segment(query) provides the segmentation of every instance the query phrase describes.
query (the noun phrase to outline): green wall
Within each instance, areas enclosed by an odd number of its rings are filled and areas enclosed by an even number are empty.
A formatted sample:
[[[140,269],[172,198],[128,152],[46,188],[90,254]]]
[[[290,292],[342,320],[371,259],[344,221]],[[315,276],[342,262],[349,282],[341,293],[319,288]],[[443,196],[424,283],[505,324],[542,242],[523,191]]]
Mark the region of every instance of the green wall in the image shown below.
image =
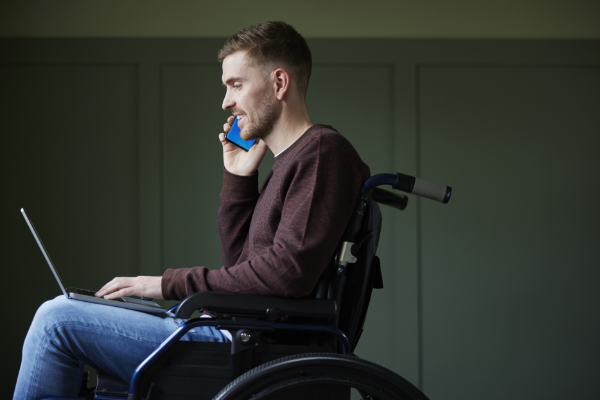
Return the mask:
[[[294,26],[307,38],[410,38],[571,39],[600,39],[600,2],[593,0],[506,0],[502,1],[444,0],[413,1],[403,0],[260,0],[249,3],[243,0],[231,0],[227,2],[187,0],[104,0],[100,1],[56,0],[3,0],[0,4],[0,37],[145,37],[214,38],[227,37],[243,27],[267,20],[284,20]]]
[[[392,369],[424,389],[432,399],[537,398],[596,397],[599,347],[600,276],[598,247],[600,219],[595,202],[600,196],[599,173],[600,43],[596,41],[423,40],[312,39],[310,43],[316,65],[306,101],[313,122],[332,124],[353,143],[374,173],[400,171],[454,187],[453,199],[446,205],[412,198],[406,211],[384,210],[384,228],[380,247],[385,289],[376,292],[357,354]],[[158,275],[166,268],[202,265],[218,269],[221,264],[216,222],[222,163],[217,135],[227,114],[220,109],[223,93],[215,54],[223,39],[0,39],[0,135],[0,182],[3,188],[0,263],[6,270],[6,298],[15,300],[15,327],[4,332],[2,389],[12,392],[24,336],[37,306],[60,293],[18,210],[26,207],[66,283],[94,289],[117,275],[141,274]],[[26,283],[35,291],[24,300],[19,297]],[[273,158],[269,155],[260,172],[264,177]]]

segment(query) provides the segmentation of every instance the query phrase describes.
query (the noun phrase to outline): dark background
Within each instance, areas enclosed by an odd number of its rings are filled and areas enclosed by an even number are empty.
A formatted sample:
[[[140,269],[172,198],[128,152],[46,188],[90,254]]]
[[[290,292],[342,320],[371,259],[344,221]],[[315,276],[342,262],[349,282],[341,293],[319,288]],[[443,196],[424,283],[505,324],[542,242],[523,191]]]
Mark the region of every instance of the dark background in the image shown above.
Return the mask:
[[[454,187],[454,196],[448,205],[412,198],[406,212],[385,211],[380,253],[386,289],[376,292],[357,354],[394,370],[422,388],[432,399],[597,398],[600,321],[599,223],[600,175],[600,40],[556,39],[542,22],[531,20],[532,31],[545,39],[532,39],[517,18],[511,31],[518,39],[448,39],[456,25],[447,22],[445,39],[366,39],[365,27],[356,25],[357,38],[318,39],[319,30],[301,18],[294,24],[313,33],[310,42],[315,64],[306,102],[313,122],[332,124],[352,142],[374,173],[400,171]],[[92,289],[119,275],[159,275],[164,269],[203,265],[218,269],[221,263],[216,224],[222,164],[218,134],[227,113],[219,109],[224,94],[215,55],[224,39],[188,38],[76,38],[94,35],[95,24],[75,24],[76,16],[60,16],[67,29],[56,23],[38,24],[40,10],[27,14],[21,6],[13,6],[13,15],[24,22],[3,24],[0,46],[0,247],[0,264],[4,269],[4,292],[10,306],[4,324],[0,387],[11,394],[18,370],[22,342],[37,306],[60,292],[18,210],[25,206],[67,284]],[[564,22],[553,31],[558,37],[585,36],[585,23],[568,31]],[[466,35],[486,37],[500,30],[477,28],[474,23],[465,27]],[[340,21],[321,36],[351,36]],[[115,16],[115,25],[105,27],[107,37],[126,26]],[[172,37],[173,24],[151,31]],[[264,178],[273,159],[270,152],[260,170]],[[401,37],[406,28],[390,26],[386,32]],[[151,36],[143,22],[137,23],[140,36]],[[422,28],[421,36],[434,34],[431,23]],[[24,285],[34,294],[22,299]],[[365,25],[372,22],[372,14],[365,14]],[[89,20],[111,19],[100,15]]]

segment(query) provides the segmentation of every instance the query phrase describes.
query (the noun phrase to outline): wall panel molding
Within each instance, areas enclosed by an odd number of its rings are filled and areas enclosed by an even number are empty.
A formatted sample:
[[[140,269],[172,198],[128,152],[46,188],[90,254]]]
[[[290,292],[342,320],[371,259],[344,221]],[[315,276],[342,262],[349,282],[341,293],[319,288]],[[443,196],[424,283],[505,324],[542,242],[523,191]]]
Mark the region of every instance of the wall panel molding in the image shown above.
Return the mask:
[[[442,108],[423,108],[424,104],[445,104],[450,108],[466,102],[474,102],[473,114],[466,122],[475,122],[485,105],[472,100],[477,88],[473,84],[464,90],[451,79],[440,79],[425,96],[423,76],[434,69],[455,72],[471,68],[474,73],[528,69],[535,74],[527,82],[534,83],[546,70],[585,70],[591,84],[600,65],[600,40],[442,40],[376,39],[309,39],[316,73],[308,93],[317,95],[313,114],[327,124],[329,114],[344,115],[344,105],[331,100],[329,105],[318,103],[338,86],[351,106],[369,108],[356,97],[363,93],[373,96],[373,106],[369,114],[352,111],[340,125],[342,134],[349,131],[370,158],[380,147],[366,145],[363,136],[373,131],[385,142],[379,162],[383,167],[433,180],[451,170],[458,176],[443,184],[459,182],[450,205],[437,205],[411,197],[407,210],[389,214],[389,249],[385,288],[370,313],[370,320],[381,326],[367,326],[369,343],[374,343],[380,328],[380,341],[388,347],[365,346],[364,358],[377,360],[428,391],[444,393],[444,398],[472,398],[468,396],[453,397],[452,390],[438,373],[446,371],[446,376],[470,369],[460,359],[445,359],[442,351],[431,353],[441,343],[432,327],[440,325],[444,316],[429,312],[431,305],[445,301],[430,291],[431,248],[444,249],[443,243],[454,235],[468,236],[464,230],[444,238],[432,231],[432,215],[440,218],[440,223],[456,217],[458,211],[465,213],[456,225],[465,226],[476,222],[468,213],[475,213],[477,205],[462,209],[470,183],[461,180],[467,174],[457,166],[460,162],[442,157],[429,143],[435,118],[446,118]],[[188,129],[187,125],[177,126],[178,102],[189,105],[188,115],[192,115],[194,103],[198,105],[198,114],[211,127],[225,114],[220,109],[219,76],[209,77],[207,71],[220,68],[215,56],[223,39],[12,39],[2,38],[0,42],[0,69],[27,65],[77,67],[133,68],[135,98],[134,109],[136,152],[130,159],[136,170],[136,208],[129,217],[137,227],[135,272],[145,275],[157,275],[170,266],[170,251],[178,226],[174,225],[172,194],[181,195],[177,190],[169,192],[178,181],[179,169],[170,169],[177,153],[177,139]],[[571,132],[564,132],[565,156],[559,161],[575,171],[582,167],[572,148],[577,148]],[[456,159],[468,159],[467,147],[477,140],[477,133],[469,131],[461,142],[447,144]],[[570,303],[571,312],[594,315],[600,310],[600,302],[590,294],[585,310],[578,306],[584,303]],[[585,380],[594,368],[583,364],[574,368],[579,372],[566,378],[567,386],[587,387],[578,381],[577,373]],[[569,228],[586,233],[582,240],[600,239],[599,232],[583,224]],[[531,362],[532,382],[539,382],[548,365]],[[17,372],[15,367],[1,382],[4,390],[11,390]],[[494,388],[502,378],[502,373],[489,374],[480,380]],[[481,368],[512,364],[508,361],[480,359]],[[5,334],[6,339],[20,344],[24,334],[24,328],[13,334]],[[534,390],[533,383],[514,382],[524,395]],[[7,356],[7,364],[17,366],[20,355],[15,346],[15,351]],[[26,325],[38,304],[31,303],[20,323]],[[597,213],[582,200],[588,219],[599,222]],[[499,166],[481,165],[481,173],[497,174]],[[557,210],[567,212],[578,204],[555,204]],[[581,325],[586,336],[595,331],[596,325]],[[555,299],[540,287],[537,292],[551,303]],[[586,280],[593,283],[599,275],[587,271]],[[577,76],[566,74],[564,82],[579,82]],[[446,102],[449,88],[453,90],[455,103]],[[489,338],[491,342],[504,340],[501,333]],[[590,262],[598,253],[591,253],[580,263]],[[591,101],[581,105],[592,104],[596,98],[580,89]],[[474,78],[464,74],[459,78],[472,83]],[[464,271],[456,277],[459,281],[468,279]],[[468,323],[477,322],[477,315],[469,315]],[[511,299],[496,295],[497,302],[505,302]],[[530,336],[521,343],[535,345]],[[552,203],[559,195],[541,200]],[[0,134],[9,137],[12,126]],[[205,149],[211,149],[209,131]],[[590,344],[592,353],[598,351],[598,345]],[[589,146],[595,146],[595,142],[586,135]],[[513,154],[510,145],[501,151]],[[526,168],[528,174],[536,169],[533,165]],[[523,211],[523,220],[533,211]],[[500,315],[500,321],[509,321],[509,317]],[[370,120],[368,115],[379,115],[378,119]],[[353,132],[352,123],[362,128]],[[12,256],[18,262],[23,253]],[[532,260],[531,271],[535,270],[537,263]],[[495,244],[499,234],[488,241]],[[569,91],[559,81],[560,90]],[[440,232],[447,232],[447,226],[441,226]],[[454,268],[450,257],[447,268]],[[550,338],[539,330],[539,337]],[[28,236],[19,236],[19,240],[29,240]],[[210,98],[202,98],[203,93],[210,93]],[[559,395],[565,388],[556,386]],[[11,231],[1,231],[8,238]],[[40,261],[26,259],[33,265]],[[577,340],[567,335],[567,341]]]

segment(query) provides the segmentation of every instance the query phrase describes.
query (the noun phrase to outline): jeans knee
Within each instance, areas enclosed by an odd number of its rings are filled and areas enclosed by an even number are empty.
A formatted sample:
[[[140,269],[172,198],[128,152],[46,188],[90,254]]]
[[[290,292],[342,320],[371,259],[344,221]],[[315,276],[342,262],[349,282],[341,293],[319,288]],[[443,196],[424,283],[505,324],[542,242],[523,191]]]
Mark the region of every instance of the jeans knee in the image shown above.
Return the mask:
[[[72,320],[73,316],[77,314],[77,306],[76,302],[71,301],[63,296],[59,296],[54,299],[44,302],[38,309],[32,322],[30,330],[41,330],[47,331],[61,325]]]

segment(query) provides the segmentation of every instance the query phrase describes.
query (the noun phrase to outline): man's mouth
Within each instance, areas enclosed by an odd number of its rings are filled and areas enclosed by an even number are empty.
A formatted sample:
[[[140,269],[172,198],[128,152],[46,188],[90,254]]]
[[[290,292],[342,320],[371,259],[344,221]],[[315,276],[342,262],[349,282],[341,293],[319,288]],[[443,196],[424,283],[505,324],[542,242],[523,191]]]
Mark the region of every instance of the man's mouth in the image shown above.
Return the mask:
[[[247,116],[245,115],[236,115],[236,116],[238,120],[238,122],[245,118]]]

